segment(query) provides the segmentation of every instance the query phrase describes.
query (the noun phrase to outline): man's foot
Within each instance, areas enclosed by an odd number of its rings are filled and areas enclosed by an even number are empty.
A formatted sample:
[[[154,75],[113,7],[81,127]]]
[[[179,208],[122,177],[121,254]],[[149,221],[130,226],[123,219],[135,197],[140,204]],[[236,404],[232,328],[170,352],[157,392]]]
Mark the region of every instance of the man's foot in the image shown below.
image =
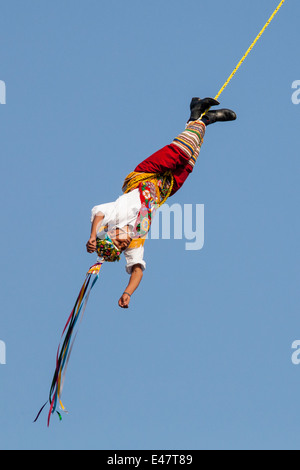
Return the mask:
[[[203,99],[197,98],[193,98],[190,105],[191,114],[190,118],[188,122],[195,121],[199,119],[202,115],[204,113],[209,110],[210,106],[216,106],[220,104],[218,101],[212,98],[207,98]]]
[[[233,121],[237,119],[237,116],[235,112],[231,110],[227,109],[221,109],[219,110],[213,111],[209,111],[203,116],[202,120],[206,126],[213,124],[217,122],[222,122]]]

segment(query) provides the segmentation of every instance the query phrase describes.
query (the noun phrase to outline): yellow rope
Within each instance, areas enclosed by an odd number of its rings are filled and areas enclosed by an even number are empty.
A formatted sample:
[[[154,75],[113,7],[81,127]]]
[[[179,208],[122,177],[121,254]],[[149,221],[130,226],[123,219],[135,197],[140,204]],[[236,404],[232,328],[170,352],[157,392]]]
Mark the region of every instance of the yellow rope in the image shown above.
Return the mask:
[[[238,64],[225,83],[218,93],[215,98],[217,100],[226,88],[234,76],[241,66],[260,38],[274,18],[284,4],[285,0],[281,0],[280,4],[278,6],[269,19],[263,28],[253,42],[243,57]]]

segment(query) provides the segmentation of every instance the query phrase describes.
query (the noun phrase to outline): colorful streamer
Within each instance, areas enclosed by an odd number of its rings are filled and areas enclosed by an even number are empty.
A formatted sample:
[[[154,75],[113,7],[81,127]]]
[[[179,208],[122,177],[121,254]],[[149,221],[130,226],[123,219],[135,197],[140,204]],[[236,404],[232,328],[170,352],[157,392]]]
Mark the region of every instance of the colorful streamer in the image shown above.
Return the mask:
[[[51,386],[49,395],[49,399],[40,410],[34,422],[36,422],[49,401],[50,407],[48,415],[48,427],[49,427],[52,414],[56,413],[61,421],[63,416],[57,411],[58,404],[64,412],[67,413],[62,403],[61,399],[67,368],[74,343],[77,335],[74,331],[80,317],[82,320],[89,297],[91,291],[99,278],[99,272],[104,261],[101,261],[92,266],[87,273],[86,278],[80,291],[72,311],[68,319],[62,334],[60,343],[57,351],[56,362],[56,367]]]

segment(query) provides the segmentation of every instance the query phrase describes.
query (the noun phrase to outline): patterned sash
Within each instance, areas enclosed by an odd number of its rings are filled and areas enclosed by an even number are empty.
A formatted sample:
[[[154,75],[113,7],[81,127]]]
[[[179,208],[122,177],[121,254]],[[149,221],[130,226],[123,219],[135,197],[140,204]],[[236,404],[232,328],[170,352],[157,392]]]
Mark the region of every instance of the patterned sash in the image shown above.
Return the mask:
[[[144,181],[139,184],[140,197],[142,206],[138,215],[134,230],[134,239],[140,239],[146,237],[150,229],[152,221],[157,209],[159,208],[159,195],[157,191],[156,187],[154,183],[149,181]]]

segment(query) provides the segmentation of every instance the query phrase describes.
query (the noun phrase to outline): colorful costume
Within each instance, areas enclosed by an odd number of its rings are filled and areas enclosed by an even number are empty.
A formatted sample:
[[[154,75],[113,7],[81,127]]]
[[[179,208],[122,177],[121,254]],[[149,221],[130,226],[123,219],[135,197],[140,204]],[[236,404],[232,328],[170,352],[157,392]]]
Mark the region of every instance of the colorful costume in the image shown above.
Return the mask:
[[[133,266],[139,264],[143,270],[147,267],[144,258],[144,243],[156,211],[166,200],[180,189],[193,170],[201,149],[205,132],[205,124],[201,121],[195,121],[188,124],[184,132],[174,139],[171,145],[166,146],[139,164],[134,171],[126,177],[123,187],[124,194],[116,202],[95,206],[92,210],[92,222],[97,214],[104,214],[103,225],[98,234],[99,239],[105,240],[108,232],[116,228],[128,226],[132,234],[132,243],[124,252],[126,260],[126,270],[130,275]],[[98,250],[99,255],[103,254]]]

